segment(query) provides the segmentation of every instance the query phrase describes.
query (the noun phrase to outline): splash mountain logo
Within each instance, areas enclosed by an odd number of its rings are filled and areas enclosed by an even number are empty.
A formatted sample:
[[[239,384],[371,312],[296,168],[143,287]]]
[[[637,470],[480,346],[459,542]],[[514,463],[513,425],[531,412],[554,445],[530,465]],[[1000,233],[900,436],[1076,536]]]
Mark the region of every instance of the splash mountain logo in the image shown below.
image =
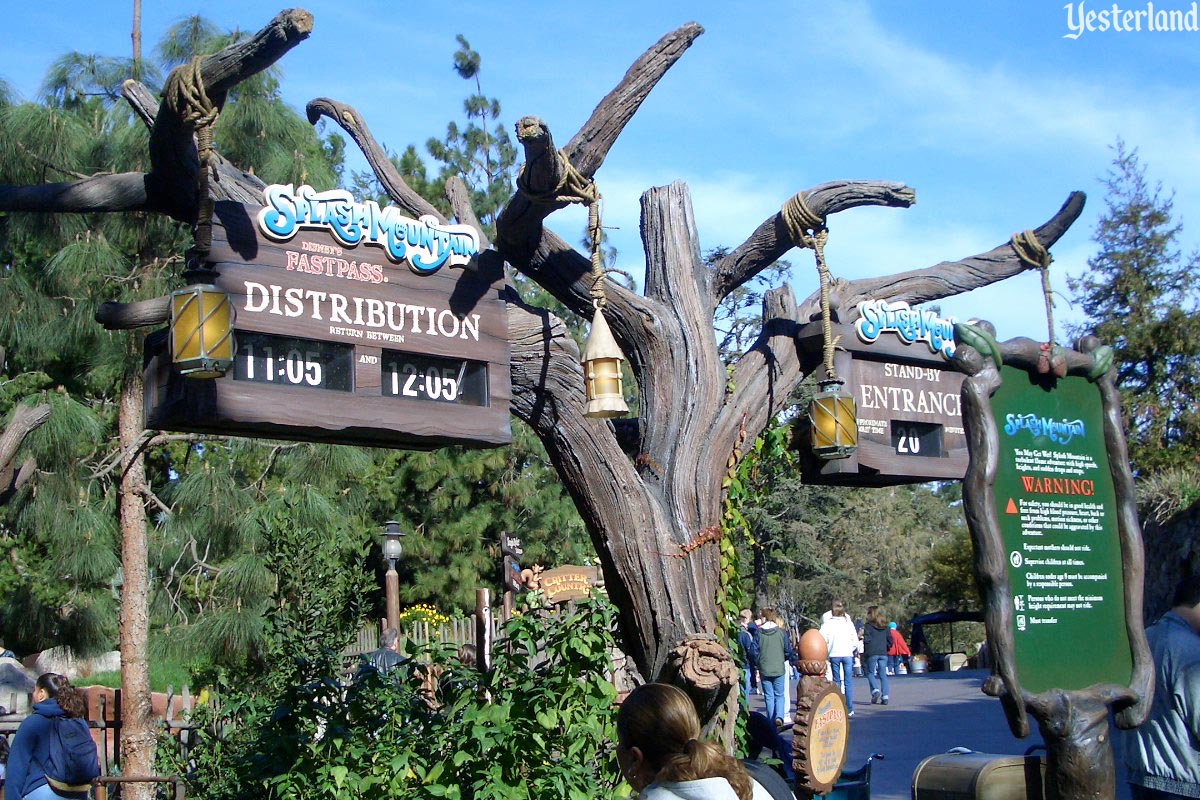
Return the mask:
[[[1071,420],[1064,419],[1056,420],[1031,414],[1007,414],[1006,423],[1003,430],[1009,437],[1014,436],[1023,430],[1029,431],[1034,438],[1044,436],[1053,442],[1065,445],[1077,436],[1082,437],[1086,435],[1085,423],[1081,419]]]
[[[265,206],[257,215],[258,227],[268,238],[282,242],[290,240],[300,229],[322,229],[328,231],[338,242],[351,247],[364,243],[381,247],[389,260],[395,263],[406,261],[414,272],[421,275],[431,275],[443,266],[465,266],[479,251],[479,236],[472,226],[440,223],[435,217],[427,215],[415,220],[405,216],[394,206],[381,207],[373,201],[358,203],[348,191],[338,189],[320,192],[307,185],[296,188],[290,185],[270,185],[264,189]]]
[[[911,308],[907,302],[900,301],[892,303],[877,299],[859,302],[857,308],[860,318],[855,325],[855,332],[860,339],[869,344],[875,342],[881,334],[887,332],[894,333],[908,345],[923,340],[933,353],[939,353],[948,358],[953,355],[955,345],[953,336],[954,318],[942,318],[932,311]]]

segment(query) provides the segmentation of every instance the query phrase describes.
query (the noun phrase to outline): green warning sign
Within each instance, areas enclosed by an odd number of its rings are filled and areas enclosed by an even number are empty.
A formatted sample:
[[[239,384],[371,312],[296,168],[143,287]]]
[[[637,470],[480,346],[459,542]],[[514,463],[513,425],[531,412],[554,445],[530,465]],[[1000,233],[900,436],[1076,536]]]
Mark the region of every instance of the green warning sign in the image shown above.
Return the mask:
[[[1045,388],[1024,370],[1005,365],[1001,371],[1002,383],[990,398],[997,432],[999,461],[993,487],[1000,532],[1004,543],[1013,608],[1012,620],[1016,672],[1024,689],[1037,694],[1048,689],[1082,689],[1098,683],[1129,684],[1133,667],[1125,617],[1125,601],[1116,497],[1103,435],[1103,409],[1099,388],[1082,377],[1066,377]]]

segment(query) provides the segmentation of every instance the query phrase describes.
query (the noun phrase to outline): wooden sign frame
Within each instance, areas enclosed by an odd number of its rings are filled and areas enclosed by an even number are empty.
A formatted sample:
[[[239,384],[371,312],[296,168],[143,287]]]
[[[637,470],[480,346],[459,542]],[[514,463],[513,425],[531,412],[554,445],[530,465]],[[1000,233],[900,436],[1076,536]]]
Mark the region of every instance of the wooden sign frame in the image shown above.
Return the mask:
[[[963,484],[964,508],[973,543],[975,572],[985,604],[985,624],[994,667],[983,691],[1000,698],[1012,733],[1020,738],[1029,734],[1027,711],[1037,719],[1048,749],[1048,779],[1054,781],[1062,797],[1110,797],[1114,760],[1107,732],[1109,707],[1114,708],[1117,727],[1132,728],[1145,719],[1153,692],[1154,669],[1143,629],[1142,599],[1144,566],[1141,535],[1110,350],[1093,337],[1082,338],[1075,349],[1047,348],[1025,337],[997,344],[992,325],[982,322],[975,325],[956,325],[955,363],[967,376],[962,389],[963,416],[970,450],[970,462]],[[1129,669],[1128,685],[1103,680],[1086,687],[1025,689],[1018,674],[1016,646],[1017,603],[1031,601],[1032,595],[1014,597],[1009,570],[1026,566],[1004,534],[1015,518],[1022,525],[1021,536],[1039,534],[1038,525],[1049,530],[1076,512],[1064,501],[1046,515],[1061,514],[1063,519],[1046,525],[996,493],[998,472],[1011,473],[1017,469],[1029,472],[1027,485],[1032,492],[1053,491],[1056,495],[1086,494],[1113,498],[1113,509],[1103,510],[1103,500],[1094,509],[1096,520],[1086,530],[1116,537],[1120,555],[1120,583]],[[1084,463],[1085,473],[1076,480],[1046,477],[1046,473],[1072,461],[1074,451],[1012,451],[1011,464],[1000,461],[1011,457],[1001,445],[993,403],[1006,375],[1015,375],[1038,391],[1052,394],[1068,381],[1090,382],[1099,397],[1099,424],[1106,464]],[[1052,419],[1043,422],[1034,415],[1008,414],[1006,436],[1033,425],[1033,432],[1060,444],[1085,431],[1083,421],[1061,420],[1068,431],[1060,436]],[[1060,659],[1088,656],[1071,645],[1047,655]],[[1104,643],[1103,632],[1094,631],[1092,648]],[[1097,434],[1086,409],[1088,436]],[[1020,516],[1001,522],[1001,514]],[[1060,545],[1039,545],[1039,551]],[[1089,542],[1101,548],[1100,538]]]
[[[877,336],[868,343],[860,334],[861,323],[832,325],[832,334],[838,343],[834,358],[835,371],[845,382],[845,388],[856,401],[858,424],[858,447],[850,457],[825,461],[813,456],[805,443],[799,443],[804,483],[863,486],[884,486],[940,480],[960,480],[965,473],[968,459],[966,437],[959,413],[960,391],[963,376],[949,360],[919,341],[907,342],[896,336]],[[807,324],[797,339],[810,358],[820,354],[823,338],[820,322]]]
[[[845,699],[837,685],[823,678],[804,675],[797,689],[798,695],[794,717],[792,751],[796,784],[814,794],[825,794],[831,791],[841,774],[848,754],[849,740],[849,720]]]
[[[233,370],[220,379],[185,379],[173,368],[161,334],[147,337],[145,380],[146,424],[149,428],[371,446],[427,449],[450,445],[497,446],[511,443],[509,354],[502,266],[497,259],[475,258],[468,269],[463,265],[470,243],[455,241],[457,267],[423,261],[414,246],[406,263],[385,246],[351,245],[321,226],[298,226],[286,237],[265,234],[260,219],[270,211],[224,201],[216,205],[210,258],[219,274],[214,283],[229,295],[236,313],[237,358]],[[428,219],[411,225],[409,237],[437,251],[439,233],[448,243],[451,236]],[[394,230],[404,228],[393,215],[374,209]]]

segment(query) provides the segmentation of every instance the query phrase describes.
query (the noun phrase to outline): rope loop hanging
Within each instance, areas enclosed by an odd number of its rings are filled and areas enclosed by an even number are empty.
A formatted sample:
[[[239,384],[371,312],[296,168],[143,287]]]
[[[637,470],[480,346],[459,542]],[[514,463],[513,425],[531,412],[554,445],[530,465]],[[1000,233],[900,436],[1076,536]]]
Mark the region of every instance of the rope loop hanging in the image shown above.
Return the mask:
[[[1055,339],[1055,332],[1053,316],[1053,299],[1049,276],[1049,267],[1053,260],[1052,256],[1042,243],[1038,240],[1034,231],[1027,229],[1025,231],[1013,234],[1011,244],[1019,259],[1029,266],[1040,270],[1048,329],[1048,337],[1047,344],[1053,346]]]
[[[171,72],[164,87],[163,100],[170,110],[179,116],[183,123],[193,128],[196,136],[199,167],[197,178],[198,209],[193,248],[201,262],[211,249],[213,202],[210,195],[210,178],[217,179],[212,168],[213,138],[213,127],[220,111],[219,104],[213,102],[206,92],[201,69],[202,57],[196,56],[188,63],[178,67]]]
[[[824,249],[828,239],[828,230],[824,218],[816,214],[805,202],[803,192],[799,192],[784,203],[780,212],[793,243],[800,248],[810,248],[814,251],[820,286],[820,301],[822,317],[823,349],[823,361],[827,378],[831,380],[837,379],[834,363],[834,352],[837,340],[832,333],[830,301],[830,287],[832,276],[825,260]]]
[[[572,165],[563,151],[559,150],[556,154],[560,167],[561,177],[558,184],[551,190],[540,192],[530,186],[525,167],[521,168],[517,178],[517,190],[535,205],[546,205],[578,203],[586,204],[588,208],[588,235],[590,247],[591,269],[590,295],[595,308],[603,309],[607,304],[604,283],[606,274],[601,253],[602,228],[601,223],[601,196],[594,181],[588,178]]]

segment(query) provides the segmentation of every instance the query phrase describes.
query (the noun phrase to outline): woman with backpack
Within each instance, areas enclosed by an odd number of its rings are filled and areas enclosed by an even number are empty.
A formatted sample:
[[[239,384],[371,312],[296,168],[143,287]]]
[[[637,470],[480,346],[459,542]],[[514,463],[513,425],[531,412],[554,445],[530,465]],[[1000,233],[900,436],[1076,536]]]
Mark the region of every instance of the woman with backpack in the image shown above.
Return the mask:
[[[66,676],[46,672],[37,679],[32,695],[33,711],[20,725],[12,741],[7,768],[6,796],[23,800],[55,800],[59,798],[85,798],[92,778],[100,775],[96,747],[85,720],[86,704],[82,693],[73,687]]]
[[[777,728],[782,728],[789,710],[786,706],[786,666],[797,662],[797,656],[792,647],[787,631],[778,625],[779,617],[773,608],[762,609],[763,622],[757,629],[757,641],[759,657],[759,669],[765,704],[765,712],[768,719],[773,721]]]

